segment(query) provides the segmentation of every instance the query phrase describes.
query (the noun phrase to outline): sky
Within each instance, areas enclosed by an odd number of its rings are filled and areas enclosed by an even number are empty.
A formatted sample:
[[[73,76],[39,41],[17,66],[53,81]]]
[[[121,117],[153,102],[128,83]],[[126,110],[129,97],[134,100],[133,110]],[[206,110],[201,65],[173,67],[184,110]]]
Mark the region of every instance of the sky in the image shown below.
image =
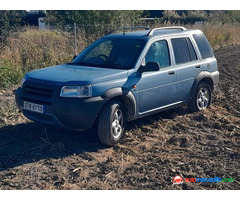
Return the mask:
[[[82,1],[70,0],[64,1],[50,0],[52,1],[46,0],[35,1],[31,0],[13,0],[9,1],[5,1],[1,2],[1,10],[10,10],[8,9],[15,10],[115,10],[175,10],[233,10],[240,9],[240,5],[237,0],[220,1],[216,1],[202,0],[198,1],[188,0],[170,0],[166,1],[162,0],[151,0],[145,1],[135,0],[129,1],[131,0],[123,0],[119,1],[109,0],[94,0]]]

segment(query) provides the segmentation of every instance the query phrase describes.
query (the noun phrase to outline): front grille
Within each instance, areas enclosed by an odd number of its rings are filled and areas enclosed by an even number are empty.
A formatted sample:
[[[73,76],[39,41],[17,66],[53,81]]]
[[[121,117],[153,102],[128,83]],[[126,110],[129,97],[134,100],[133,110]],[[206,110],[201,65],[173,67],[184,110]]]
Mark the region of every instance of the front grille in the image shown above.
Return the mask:
[[[53,95],[54,95],[54,91],[53,87],[55,88],[56,86],[49,85],[45,84],[34,83],[30,81],[24,84],[23,91],[23,98],[26,102],[27,101],[39,104],[48,105],[52,105]]]
[[[34,94],[35,95],[44,96],[50,98],[52,97],[53,91],[52,89],[43,88],[39,88],[31,86],[26,86],[25,91],[26,89],[26,93]]]

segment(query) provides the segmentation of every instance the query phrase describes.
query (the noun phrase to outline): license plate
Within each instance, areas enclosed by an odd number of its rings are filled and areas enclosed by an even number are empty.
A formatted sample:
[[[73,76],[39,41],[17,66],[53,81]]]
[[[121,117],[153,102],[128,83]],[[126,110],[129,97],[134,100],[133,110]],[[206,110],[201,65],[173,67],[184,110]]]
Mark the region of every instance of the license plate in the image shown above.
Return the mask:
[[[37,104],[24,101],[24,109],[40,113],[44,113],[44,106],[42,105]]]

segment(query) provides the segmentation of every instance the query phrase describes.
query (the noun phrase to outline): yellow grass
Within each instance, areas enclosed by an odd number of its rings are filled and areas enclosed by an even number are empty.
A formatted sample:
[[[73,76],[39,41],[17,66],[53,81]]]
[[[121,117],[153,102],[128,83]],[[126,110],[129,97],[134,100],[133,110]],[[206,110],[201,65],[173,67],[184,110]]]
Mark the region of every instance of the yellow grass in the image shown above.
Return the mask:
[[[8,86],[16,83],[15,77],[23,74],[34,69],[70,62],[75,52],[74,39],[73,34],[67,32],[50,30],[40,31],[38,29],[26,28],[25,29],[13,34],[6,39],[5,44],[0,46],[1,49],[0,54],[0,86]],[[240,25],[207,24],[207,23],[202,26],[186,25],[187,28],[200,29],[204,32],[210,43],[214,49],[218,48],[221,46],[233,44],[240,44]],[[90,36],[92,37],[85,37],[85,33],[79,31],[77,39],[78,53],[84,49],[90,42],[100,37],[101,33],[95,33]],[[154,24],[155,27],[177,25],[176,24],[165,24]],[[20,76],[17,81],[21,78]]]

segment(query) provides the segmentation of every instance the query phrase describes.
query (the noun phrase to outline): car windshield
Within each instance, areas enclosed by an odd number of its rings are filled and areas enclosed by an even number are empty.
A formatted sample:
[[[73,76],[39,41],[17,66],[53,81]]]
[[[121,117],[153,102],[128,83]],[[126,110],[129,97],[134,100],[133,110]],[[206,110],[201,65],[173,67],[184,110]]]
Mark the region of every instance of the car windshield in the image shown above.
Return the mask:
[[[104,38],[97,41],[91,45],[87,48],[75,58],[71,64],[74,65],[91,66],[96,67],[116,69],[132,69],[143,48],[145,42],[143,40],[125,39],[113,38],[115,39],[104,39]]]

